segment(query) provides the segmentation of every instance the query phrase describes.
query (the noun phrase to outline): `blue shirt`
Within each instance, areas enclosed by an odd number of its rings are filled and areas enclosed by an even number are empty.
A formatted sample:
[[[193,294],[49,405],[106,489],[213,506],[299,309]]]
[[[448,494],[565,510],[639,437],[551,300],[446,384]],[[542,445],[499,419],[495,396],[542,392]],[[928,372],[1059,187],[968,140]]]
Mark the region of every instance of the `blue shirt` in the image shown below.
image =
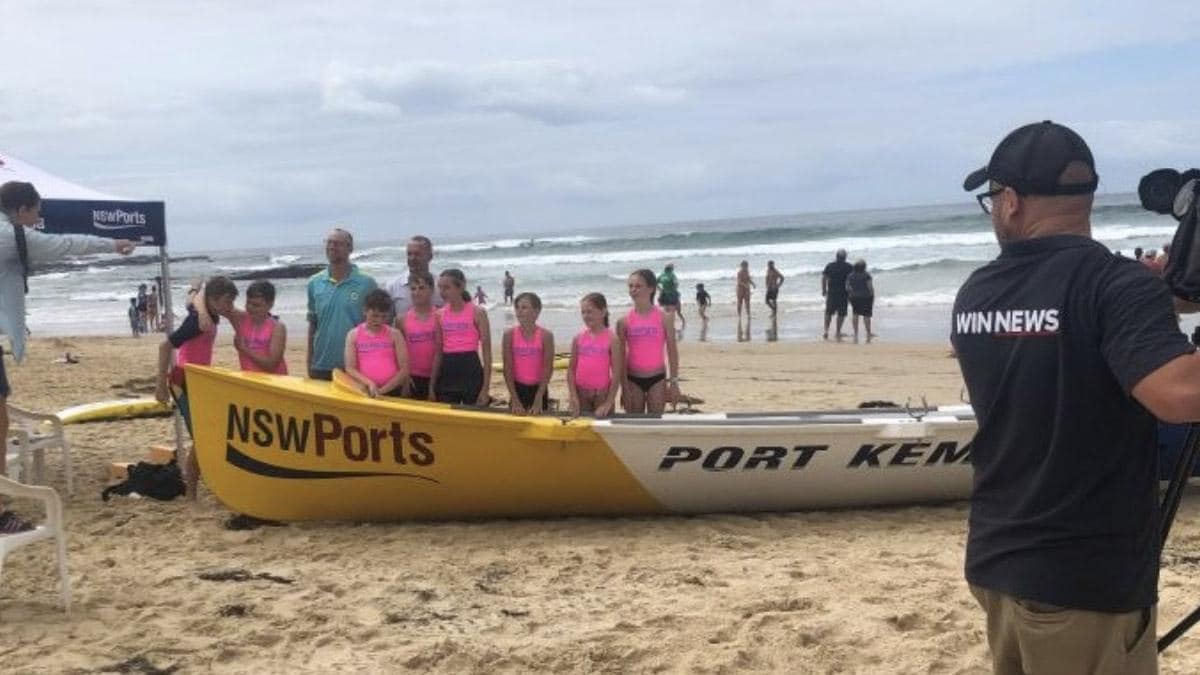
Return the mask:
[[[330,370],[344,367],[344,339],[349,330],[363,321],[363,302],[367,293],[377,287],[373,278],[358,271],[357,266],[351,264],[348,276],[339,282],[334,280],[327,269],[313,275],[307,283],[307,319],[315,328],[309,367],[316,370]]]

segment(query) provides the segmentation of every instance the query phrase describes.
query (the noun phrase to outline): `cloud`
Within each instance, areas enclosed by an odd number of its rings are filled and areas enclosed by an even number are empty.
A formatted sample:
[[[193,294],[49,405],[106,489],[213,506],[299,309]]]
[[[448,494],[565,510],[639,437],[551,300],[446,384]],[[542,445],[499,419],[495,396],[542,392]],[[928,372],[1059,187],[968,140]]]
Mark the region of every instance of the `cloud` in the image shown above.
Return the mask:
[[[638,81],[628,81],[587,68],[555,60],[501,61],[466,66],[436,61],[413,62],[390,66],[357,67],[334,61],[326,68],[321,81],[322,107],[325,111],[377,117],[398,117],[402,115],[432,116],[480,113],[509,114],[551,125],[571,124],[623,116],[640,107],[672,105],[685,100],[686,92],[679,88]]]

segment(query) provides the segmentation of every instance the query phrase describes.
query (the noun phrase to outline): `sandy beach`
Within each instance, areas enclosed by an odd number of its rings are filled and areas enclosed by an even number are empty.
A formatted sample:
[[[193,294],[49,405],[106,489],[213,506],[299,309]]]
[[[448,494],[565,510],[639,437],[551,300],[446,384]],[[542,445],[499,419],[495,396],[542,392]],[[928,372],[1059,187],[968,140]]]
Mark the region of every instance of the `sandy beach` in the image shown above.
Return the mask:
[[[966,523],[966,504],[761,515],[378,524],[312,523],[234,532],[221,527],[229,512],[202,487],[198,503],[99,498],[110,462],[139,460],[151,445],[171,441],[171,421],[155,419],[67,427],[76,452],[76,494],[68,502],[69,551],[75,606],[69,617],[58,608],[51,545],[24,548],[7,559],[0,585],[0,668],[9,673],[149,672],[177,668],[176,672],[626,672],[985,673],[990,671],[981,611],[970,596],[961,572]],[[683,343],[684,392],[705,399],[704,411],[853,407],[865,399],[957,404],[962,386],[956,363],[943,344]],[[15,404],[41,411],[152,390],[155,338],[87,338],[34,339],[25,362],[9,370]],[[1159,630],[1163,632],[1200,603],[1200,491],[1186,495],[1162,566]],[[1200,673],[1200,634],[1194,632],[1163,655],[1162,673]],[[201,574],[244,569],[251,578],[242,582],[203,580]],[[218,364],[235,365],[227,329],[218,344]],[[292,336],[288,359],[294,373],[302,361],[302,337]],[[61,461],[50,455],[50,483],[62,491]],[[67,350],[81,358],[77,366],[54,362]]]

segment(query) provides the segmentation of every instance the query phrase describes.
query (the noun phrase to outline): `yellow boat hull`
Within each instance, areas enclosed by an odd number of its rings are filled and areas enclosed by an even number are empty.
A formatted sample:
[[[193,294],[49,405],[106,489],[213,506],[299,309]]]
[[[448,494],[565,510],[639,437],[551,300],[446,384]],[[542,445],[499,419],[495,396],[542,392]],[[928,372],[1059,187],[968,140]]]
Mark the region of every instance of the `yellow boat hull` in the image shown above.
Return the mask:
[[[965,498],[970,490],[969,442],[975,431],[974,417],[963,407],[932,410],[916,416],[900,411],[830,411],[747,414],[707,414],[602,420],[522,417],[424,402],[366,398],[342,375],[329,382],[188,366],[187,379],[196,448],[204,482],[233,511],[275,520],[374,520],[771,511],[925,502]]]

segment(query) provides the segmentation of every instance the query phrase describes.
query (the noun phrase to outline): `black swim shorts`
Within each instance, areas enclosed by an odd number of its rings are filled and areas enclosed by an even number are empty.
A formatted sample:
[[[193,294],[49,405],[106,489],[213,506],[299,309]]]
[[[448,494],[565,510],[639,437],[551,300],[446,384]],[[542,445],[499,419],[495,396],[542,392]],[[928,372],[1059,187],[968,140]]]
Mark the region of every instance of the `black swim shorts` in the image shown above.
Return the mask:
[[[766,301],[772,301],[777,299],[779,290],[778,288],[775,288],[766,290]]]
[[[826,298],[825,314],[836,314],[840,316],[846,316],[848,307],[848,296],[844,294],[834,294],[830,293]]]
[[[873,313],[873,308],[874,296],[866,296],[864,297],[851,297],[850,301],[855,315],[867,317],[871,317]]]

